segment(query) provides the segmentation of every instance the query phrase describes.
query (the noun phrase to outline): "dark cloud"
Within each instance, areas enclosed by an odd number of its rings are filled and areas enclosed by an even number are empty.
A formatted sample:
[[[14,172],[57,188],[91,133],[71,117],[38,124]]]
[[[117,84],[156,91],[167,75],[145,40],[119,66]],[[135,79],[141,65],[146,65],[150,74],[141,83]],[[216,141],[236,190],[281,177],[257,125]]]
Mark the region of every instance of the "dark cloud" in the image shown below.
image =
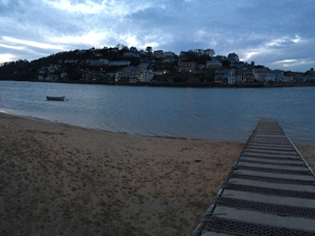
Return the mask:
[[[235,52],[244,59],[269,66],[273,69],[287,69],[282,61],[295,60],[294,70],[304,71],[314,66],[315,58],[312,53],[315,48],[315,19],[314,14],[315,6],[313,0],[279,0],[275,1],[257,0],[242,0],[238,1],[222,0],[207,1],[203,0],[176,0],[172,1],[164,0],[154,0],[150,1],[140,0],[25,0],[11,1],[1,0],[0,5],[0,61],[4,59],[4,54],[9,57],[32,59],[57,52],[61,49],[70,50],[95,47],[114,46],[119,42],[140,49],[150,45],[155,49],[160,49],[177,53],[198,48],[213,48],[217,54],[226,55],[230,52]],[[22,41],[6,40],[10,37]]]

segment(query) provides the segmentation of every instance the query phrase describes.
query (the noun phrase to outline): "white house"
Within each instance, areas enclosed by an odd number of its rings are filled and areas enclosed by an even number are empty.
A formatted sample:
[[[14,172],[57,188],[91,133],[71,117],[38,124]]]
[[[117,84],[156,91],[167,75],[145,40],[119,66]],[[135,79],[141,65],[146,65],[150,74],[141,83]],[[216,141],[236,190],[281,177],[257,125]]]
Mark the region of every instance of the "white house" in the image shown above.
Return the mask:
[[[228,84],[231,84],[229,85],[234,84],[236,83],[236,79],[235,70],[229,70],[227,71],[228,79]]]

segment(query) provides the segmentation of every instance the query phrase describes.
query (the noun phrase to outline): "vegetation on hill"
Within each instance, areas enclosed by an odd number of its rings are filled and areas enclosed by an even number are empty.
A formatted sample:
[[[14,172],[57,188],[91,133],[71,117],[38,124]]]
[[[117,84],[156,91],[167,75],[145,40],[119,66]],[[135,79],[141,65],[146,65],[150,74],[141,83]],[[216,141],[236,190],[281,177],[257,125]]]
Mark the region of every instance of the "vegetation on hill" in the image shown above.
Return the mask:
[[[101,49],[77,50],[58,53],[31,61],[21,60],[3,63],[0,67],[0,80],[33,81],[77,82],[102,83],[129,84],[128,78],[126,81],[122,80],[117,82],[117,76],[115,73],[123,71],[124,66],[109,63],[112,62],[124,62],[128,63],[128,67],[136,67],[143,66],[154,73],[154,79],[151,78],[152,85],[189,85],[226,86],[230,83],[227,78],[228,70],[233,70],[233,76],[236,78],[243,73],[256,70],[263,70],[271,73],[271,70],[261,65],[256,65],[253,61],[249,64],[242,62],[232,62],[223,56],[214,57],[215,53],[213,49],[208,49],[204,50],[200,49],[183,52],[178,56],[171,52],[153,51],[152,47],[148,47],[144,50],[139,51],[134,47],[128,47],[120,44],[113,48],[105,47]],[[247,83],[243,86],[271,86],[314,85],[315,74],[313,68],[305,73],[281,72],[284,77],[290,79],[290,82],[285,81],[281,81],[277,79],[272,81],[252,79],[243,79],[242,83]],[[206,64],[212,61],[220,63],[220,67],[211,67]],[[193,69],[183,70],[185,62],[189,66],[193,66]],[[137,85],[139,80],[134,80]]]

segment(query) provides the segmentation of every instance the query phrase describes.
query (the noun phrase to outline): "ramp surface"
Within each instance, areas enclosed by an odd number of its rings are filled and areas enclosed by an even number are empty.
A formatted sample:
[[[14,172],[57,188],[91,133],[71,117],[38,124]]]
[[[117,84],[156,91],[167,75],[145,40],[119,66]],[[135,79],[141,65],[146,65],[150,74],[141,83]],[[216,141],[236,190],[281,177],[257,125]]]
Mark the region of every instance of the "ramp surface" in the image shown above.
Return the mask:
[[[232,168],[226,180],[217,194],[215,199],[192,235],[197,236],[257,235],[282,235],[286,236],[295,235],[315,235],[315,181],[314,174],[296,148],[275,120],[269,119],[260,119],[245,146],[245,147]]]

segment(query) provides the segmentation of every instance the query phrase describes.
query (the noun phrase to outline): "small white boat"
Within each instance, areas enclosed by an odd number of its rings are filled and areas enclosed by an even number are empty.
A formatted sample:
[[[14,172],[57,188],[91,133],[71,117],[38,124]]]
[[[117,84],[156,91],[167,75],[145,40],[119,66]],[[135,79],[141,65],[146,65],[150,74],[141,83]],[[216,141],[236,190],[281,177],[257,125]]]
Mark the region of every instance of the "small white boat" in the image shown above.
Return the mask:
[[[47,101],[64,101],[65,100],[65,96],[54,97],[52,96],[46,96]]]

